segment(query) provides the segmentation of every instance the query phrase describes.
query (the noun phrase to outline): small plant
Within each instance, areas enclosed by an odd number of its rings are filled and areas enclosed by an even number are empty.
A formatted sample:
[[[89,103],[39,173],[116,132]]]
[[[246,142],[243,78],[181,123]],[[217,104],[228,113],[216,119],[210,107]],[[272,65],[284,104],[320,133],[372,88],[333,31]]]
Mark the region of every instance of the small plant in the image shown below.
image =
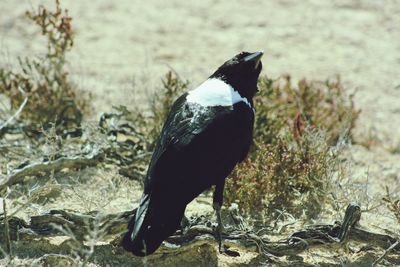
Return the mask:
[[[49,10],[43,6],[40,6],[37,12],[27,12],[25,16],[39,26],[43,34],[47,39],[47,52],[44,58],[19,58],[19,66],[22,72],[16,72],[4,69],[0,69],[0,94],[6,95],[10,100],[12,110],[16,110],[28,99],[27,103],[21,113],[21,118],[36,123],[42,124],[46,128],[50,126],[50,123],[55,122],[57,126],[61,125],[67,128],[80,125],[83,111],[87,108],[87,97],[77,94],[76,88],[72,85],[68,78],[68,73],[65,67],[66,53],[70,51],[73,45],[73,33],[71,23],[72,18],[68,16],[68,11],[61,9],[59,0],[56,0],[56,6],[54,11]]]
[[[329,175],[332,168],[334,157],[330,152],[326,137],[323,133],[311,128],[306,128],[303,133],[301,146],[295,143],[289,143],[284,139],[277,140],[277,144],[268,144],[260,143],[250,155],[248,160],[237,167],[226,182],[225,199],[228,205],[232,203],[238,203],[241,210],[249,215],[262,216],[265,209],[273,210],[277,208],[282,209],[282,206],[291,213],[298,214],[304,210],[310,216],[315,215],[321,208],[321,201],[326,195],[325,189],[327,188]]]
[[[352,95],[347,96],[339,77],[332,81],[328,80],[324,82],[314,81],[308,81],[303,79],[298,82],[297,87],[292,84],[290,75],[286,75],[274,80],[264,77],[260,77],[259,84],[259,92],[254,99],[254,103],[256,112],[256,119],[254,136],[261,142],[266,143],[274,143],[284,134],[292,131],[291,139],[298,142],[303,130],[307,127],[323,129],[326,132],[329,144],[333,146],[344,133],[347,137],[351,138],[351,132],[354,127],[360,111],[355,109]]]
[[[95,247],[97,243],[102,241],[106,237],[108,229],[114,221],[109,221],[103,214],[98,212],[94,214],[91,218],[84,220],[84,225],[80,225],[83,229],[84,235],[79,235],[76,233],[66,225],[62,226],[63,225],[52,224],[53,228],[64,234],[65,236],[70,237],[66,244],[71,248],[71,253],[77,266],[86,266],[92,258],[95,251]]]
[[[151,111],[149,118],[153,127],[150,131],[149,135],[154,144],[162,129],[163,125],[170,110],[175,100],[188,88],[189,82],[187,81],[183,81],[176,75],[169,71],[165,76],[165,77],[162,81],[163,88],[161,89],[161,93],[157,91],[151,101],[150,111]]]
[[[163,126],[167,116],[174,102],[188,87],[188,81],[183,81],[176,75],[169,70],[162,81],[162,88],[156,90],[149,103],[149,111],[145,112],[139,109],[130,111],[125,107],[120,107],[114,108],[128,121],[133,123],[138,136],[142,137],[143,143],[141,147],[150,152],[153,150],[158,137],[161,132]]]
[[[172,105],[178,96],[187,88],[188,82],[184,82],[171,72],[168,72],[162,82],[162,86],[152,98],[149,104],[149,111],[145,111],[138,109],[132,111],[128,110],[125,106],[113,107],[116,112],[103,115],[100,121],[100,126],[103,131],[107,131],[116,137],[119,152],[113,152],[112,157],[116,157],[120,159],[118,163],[121,167],[120,174],[135,179],[144,177],[146,173],[149,161],[168,113]],[[118,124],[118,130],[113,127]],[[117,137],[122,135],[124,138]]]
[[[399,224],[400,222],[400,199],[394,199],[390,196],[388,187],[386,187],[386,191],[387,193],[386,197],[383,198],[383,201],[386,202],[388,209],[394,214]]]
[[[336,156],[331,149],[339,140],[349,138],[359,112],[355,110],[352,98],[346,96],[339,79],[323,83],[301,80],[296,88],[292,85],[290,77],[286,75],[276,80],[261,77],[259,83],[259,93],[254,99],[256,118],[254,130],[254,146],[247,161],[236,168],[227,182],[225,193],[226,205],[237,202],[243,212],[252,215],[266,208],[272,209],[285,207],[289,212],[298,213],[305,211],[310,216],[316,215],[320,209],[326,195],[325,190],[328,184]]]

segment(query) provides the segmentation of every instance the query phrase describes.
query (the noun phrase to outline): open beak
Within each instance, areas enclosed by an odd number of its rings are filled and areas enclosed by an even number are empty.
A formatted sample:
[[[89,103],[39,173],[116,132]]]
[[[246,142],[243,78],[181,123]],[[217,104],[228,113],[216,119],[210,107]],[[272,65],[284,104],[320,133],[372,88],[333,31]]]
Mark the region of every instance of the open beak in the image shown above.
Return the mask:
[[[263,51],[260,51],[252,53],[244,58],[245,63],[246,62],[253,61],[255,64],[255,68],[257,68],[260,62],[261,58],[263,55]]]

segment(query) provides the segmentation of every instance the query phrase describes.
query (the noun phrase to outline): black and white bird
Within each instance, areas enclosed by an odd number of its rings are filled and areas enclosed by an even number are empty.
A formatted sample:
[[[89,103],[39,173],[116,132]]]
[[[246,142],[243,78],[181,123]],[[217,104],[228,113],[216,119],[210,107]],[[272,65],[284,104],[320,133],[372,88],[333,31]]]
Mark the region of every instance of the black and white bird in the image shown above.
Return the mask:
[[[221,251],[221,234],[222,224],[220,214],[223,198],[223,191],[226,177],[230,174],[236,164],[244,160],[248,153],[252,140],[254,119],[253,98],[257,91],[257,81],[262,68],[261,59],[263,52],[241,52],[223,64],[201,85],[179,97],[172,106],[161,133],[150,163],[145,181],[143,194],[136,214],[129,225],[129,230],[125,235],[123,241],[123,247],[137,256],[145,256],[153,253],[167,237],[173,234],[180,226],[186,206],[201,193],[214,185],[213,206],[217,213],[218,227],[218,237]]]

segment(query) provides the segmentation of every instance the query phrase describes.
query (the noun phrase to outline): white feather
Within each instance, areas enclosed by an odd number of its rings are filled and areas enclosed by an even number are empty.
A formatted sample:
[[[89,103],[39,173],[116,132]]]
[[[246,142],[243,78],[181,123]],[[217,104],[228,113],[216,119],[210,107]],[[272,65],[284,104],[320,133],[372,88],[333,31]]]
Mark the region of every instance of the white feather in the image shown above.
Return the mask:
[[[231,106],[241,101],[246,103],[250,108],[251,106],[249,102],[246,98],[241,96],[233,87],[221,80],[214,78],[207,80],[199,86],[193,90],[188,93],[186,100],[192,103],[196,103],[202,106]]]

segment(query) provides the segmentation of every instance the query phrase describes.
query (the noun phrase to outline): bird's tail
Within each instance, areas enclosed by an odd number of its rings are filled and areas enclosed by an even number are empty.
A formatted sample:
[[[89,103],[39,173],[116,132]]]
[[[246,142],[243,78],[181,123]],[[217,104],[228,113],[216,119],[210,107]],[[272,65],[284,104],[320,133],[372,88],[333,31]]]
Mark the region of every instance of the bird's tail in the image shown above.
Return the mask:
[[[140,204],[134,217],[133,217],[128,225],[128,231],[125,235],[122,242],[124,249],[131,252],[137,256],[144,256],[152,254],[168,236],[172,235],[179,227],[182,218],[184,213],[185,206],[179,205],[173,205],[177,203],[168,203],[168,201],[158,201],[157,199],[153,199],[150,194],[144,194],[141,199]]]

